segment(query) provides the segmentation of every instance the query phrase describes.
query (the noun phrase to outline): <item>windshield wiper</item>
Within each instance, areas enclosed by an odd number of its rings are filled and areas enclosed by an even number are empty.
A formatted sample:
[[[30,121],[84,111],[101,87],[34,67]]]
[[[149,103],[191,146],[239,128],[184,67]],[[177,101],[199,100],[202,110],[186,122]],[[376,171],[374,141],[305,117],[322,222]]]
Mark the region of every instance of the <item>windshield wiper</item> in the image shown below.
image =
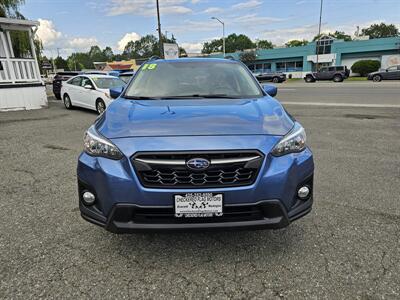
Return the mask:
[[[171,96],[163,97],[163,99],[182,99],[199,98],[216,98],[233,99],[237,99],[241,97],[224,94],[190,94],[192,95],[187,95]]]

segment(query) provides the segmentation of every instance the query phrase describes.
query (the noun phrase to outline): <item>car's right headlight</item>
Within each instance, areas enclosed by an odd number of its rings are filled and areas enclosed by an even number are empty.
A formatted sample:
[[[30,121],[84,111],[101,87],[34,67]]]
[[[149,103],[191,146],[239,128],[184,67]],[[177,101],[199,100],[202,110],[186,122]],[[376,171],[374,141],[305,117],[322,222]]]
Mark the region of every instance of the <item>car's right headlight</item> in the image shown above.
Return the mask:
[[[306,134],[304,129],[299,123],[295,122],[293,129],[278,142],[275,146],[271,152],[273,156],[280,156],[291,153],[299,152],[303,151],[306,147]]]
[[[84,148],[86,153],[93,156],[100,156],[113,159],[120,159],[124,156],[119,149],[110,141],[98,133],[93,124],[86,132],[84,136]]]

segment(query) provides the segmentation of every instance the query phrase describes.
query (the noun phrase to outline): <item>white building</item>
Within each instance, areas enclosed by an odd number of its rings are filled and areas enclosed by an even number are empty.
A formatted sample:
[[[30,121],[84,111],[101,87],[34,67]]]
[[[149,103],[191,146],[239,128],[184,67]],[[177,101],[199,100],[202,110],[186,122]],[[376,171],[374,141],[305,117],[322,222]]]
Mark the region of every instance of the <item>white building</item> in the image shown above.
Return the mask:
[[[0,18],[0,111],[37,109],[47,106],[47,100],[45,87],[41,78],[34,45],[34,34],[40,22],[25,20],[4,18]]]

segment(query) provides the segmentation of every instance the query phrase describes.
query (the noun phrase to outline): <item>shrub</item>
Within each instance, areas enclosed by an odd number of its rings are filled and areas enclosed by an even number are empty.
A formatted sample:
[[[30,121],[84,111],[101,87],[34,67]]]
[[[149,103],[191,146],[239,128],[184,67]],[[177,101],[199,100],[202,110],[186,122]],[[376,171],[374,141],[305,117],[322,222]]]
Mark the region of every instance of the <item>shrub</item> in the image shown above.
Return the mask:
[[[361,77],[362,76],[365,76],[370,73],[376,71],[380,69],[381,64],[379,61],[375,60],[361,60],[356,62],[352,65],[351,69],[353,73],[359,73]]]

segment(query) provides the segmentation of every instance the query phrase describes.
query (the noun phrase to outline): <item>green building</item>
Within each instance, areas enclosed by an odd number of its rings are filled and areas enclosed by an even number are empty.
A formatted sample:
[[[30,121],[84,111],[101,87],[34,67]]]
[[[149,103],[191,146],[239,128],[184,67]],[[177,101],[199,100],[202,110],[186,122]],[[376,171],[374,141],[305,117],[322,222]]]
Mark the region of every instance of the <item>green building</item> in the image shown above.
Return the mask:
[[[292,74],[293,78],[303,77],[307,73],[316,69],[317,60],[319,66],[344,65],[350,69],[353,64],[359,60],[370,59],[380,61],[383,69],[391,65],[400,64],[400,37],[396,37],[375,39],[363,39],[351,41],[337,40],[329,36],[324,36],[317,42],[312,42],[304,46],[287,48],[263,49],[255,50],[256,54],[256,61],[248,66],[253,72],[262,72],[279,71],[288,74]],[[226,56],[231,56],[236,59],[239,59],[242,52],[236,52],[234,53],[227,53]],[[222,57],[222,54],[210,55],[216,57]]]

